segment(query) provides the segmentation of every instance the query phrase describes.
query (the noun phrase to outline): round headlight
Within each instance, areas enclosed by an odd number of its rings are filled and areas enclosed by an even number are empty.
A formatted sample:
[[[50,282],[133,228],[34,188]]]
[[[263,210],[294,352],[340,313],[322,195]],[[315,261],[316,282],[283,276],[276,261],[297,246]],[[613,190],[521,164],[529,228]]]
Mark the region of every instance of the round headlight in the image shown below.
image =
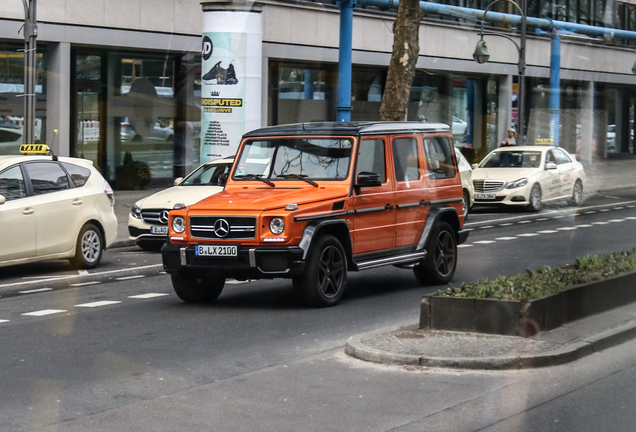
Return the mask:
[[[285,226],[283,219],[276,217],[271,220],[269,226],[270,224],[270,232],[276,235],[279,235],[283,233]]]
[[[183,233],[185,230],[185,219],[180,216],[176,216],[172,221],[172,229],[177,233]]]

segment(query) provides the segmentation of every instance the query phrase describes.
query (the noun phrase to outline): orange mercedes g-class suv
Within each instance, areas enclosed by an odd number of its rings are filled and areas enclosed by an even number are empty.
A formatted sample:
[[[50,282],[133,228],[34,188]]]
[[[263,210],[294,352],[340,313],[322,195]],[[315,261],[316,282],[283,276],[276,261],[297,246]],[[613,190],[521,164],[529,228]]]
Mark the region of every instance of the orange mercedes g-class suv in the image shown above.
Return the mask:
[[[340,300],[345,290],[348,272],[389,265],[412,269],[421,284],[444,284],[452,279],[457,263],[457,246],[467,238],[462,211],[462,187],[451,139],[451,128],[444,124],[412,122],[328,122],[274,126],[251,131],[244,135],[232,169],[225,180],[225,190],[187,207],[178,204],[170,211],[168,239],[162,250],[163,267],[170,274],[176,294],[185,302],[212,302],[222,293],[226,278],[251,279],[291,278],[298,297],[307,305],[317,307],[332,306]]]

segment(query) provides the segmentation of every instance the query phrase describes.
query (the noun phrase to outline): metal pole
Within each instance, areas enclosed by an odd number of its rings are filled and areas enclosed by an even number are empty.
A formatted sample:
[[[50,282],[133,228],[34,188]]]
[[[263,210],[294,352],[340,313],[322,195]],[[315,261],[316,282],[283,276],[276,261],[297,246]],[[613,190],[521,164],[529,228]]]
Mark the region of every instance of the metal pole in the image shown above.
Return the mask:
[[[340,32],[339,65],[338,95],[337,116],[337,121],[342,122],[350,122],[352,109],[351,104],[351,88],[352,66],[352,35],[353,9],[355,5],[355,0],[343,0],[339,3],[340,9]]]
[[[519,63],[518,67],[519,71],[518,96],[517,102],[518,108],[517,138],[516,143],[518,145],[525,145],[525,129],[524,125],[525,117],[525,71],[526,33],[526,24],[527,0],[521,0],[521,9],[522,13],[521,20],[521,29],[519,53]]]
[[[549,125],[549,137],[552,139],[555,146],[559,146],[560,124],[560,37],[558,32],[556,29],[552,31],[551,38],[550,74],[550,86]]]
[[[23,143],[35,143],[35,115],[36,93],[35,89],[36,85],[36,71],[37,25],[37,0],[23,0],[25,11],[25,22],[23,30],[25,43],[24,90],[24,115],[23,138]]]

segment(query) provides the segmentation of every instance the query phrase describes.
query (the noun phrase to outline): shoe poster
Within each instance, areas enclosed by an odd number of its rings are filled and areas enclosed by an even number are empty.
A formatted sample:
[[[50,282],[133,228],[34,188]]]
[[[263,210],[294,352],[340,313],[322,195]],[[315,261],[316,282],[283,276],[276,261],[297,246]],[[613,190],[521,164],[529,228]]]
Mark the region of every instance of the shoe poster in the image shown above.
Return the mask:
[[[260,20],[260,14],[240,12],[204,12],[204,28],[202,44],[201,107],[202,112],[201,129],[201,163],[211,160],[235,154],[242,136],[245,132],[261,126],[261,88],[262,36]],[[250,25],[254,18],[258,18],[258,26]],[[218,31],[228,27],[233,31]],[[258,49],[254,49],[256,40]]]

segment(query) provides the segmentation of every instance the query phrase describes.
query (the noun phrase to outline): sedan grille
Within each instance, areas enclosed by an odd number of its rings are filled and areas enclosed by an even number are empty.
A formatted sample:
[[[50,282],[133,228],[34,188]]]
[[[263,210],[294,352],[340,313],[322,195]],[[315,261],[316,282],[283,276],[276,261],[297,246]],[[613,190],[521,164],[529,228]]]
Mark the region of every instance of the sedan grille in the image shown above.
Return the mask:
[[[219,217],[197,216],[190,218],[190,232],[193,237],[215,239],[253,239],[256,235],[256,217]]]
[[[505,181],[501,180],[475,180],[473,181],[475,192],[480,193],[484,193],[495,192],[500,190],[504,188]]]
[[[146,223],[154,225],[168,225],[168,215],[169,209],[142,209],[141,214],[143,219]]]

